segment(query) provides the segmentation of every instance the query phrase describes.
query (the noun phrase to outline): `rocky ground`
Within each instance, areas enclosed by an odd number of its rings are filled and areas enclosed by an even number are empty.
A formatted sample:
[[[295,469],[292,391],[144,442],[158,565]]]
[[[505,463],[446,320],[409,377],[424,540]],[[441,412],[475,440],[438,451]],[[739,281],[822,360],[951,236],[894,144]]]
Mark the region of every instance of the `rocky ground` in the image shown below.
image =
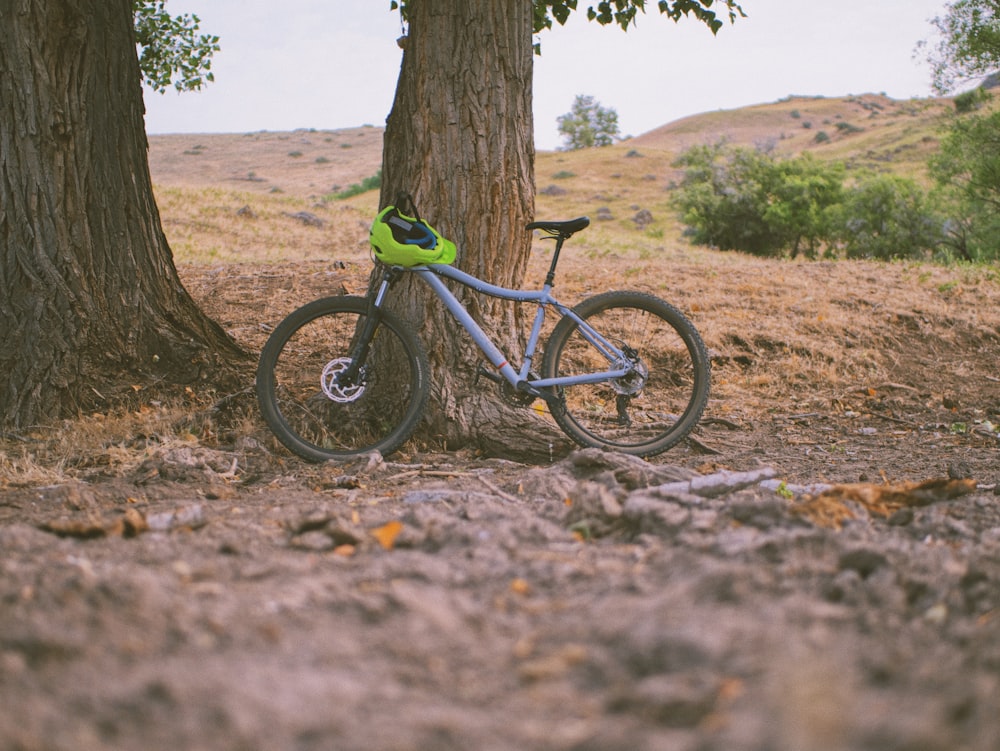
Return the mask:
[[[419,455],[392,463],[370,456],[346,466],[307,467],[290,461],[282,473],[252,478],[274,459],[251,441],[233,451],[162,445],[125,479],[7,490],[0,505],[0,746],[6,749],[195,748],[270,749],[996,749],[1000,740],[1000,509],[994,490],[963,479],[911,485],[848,485],[808,488],[777,480],[774,468],[706,473],[583,449],[546,468],[460,455]]]

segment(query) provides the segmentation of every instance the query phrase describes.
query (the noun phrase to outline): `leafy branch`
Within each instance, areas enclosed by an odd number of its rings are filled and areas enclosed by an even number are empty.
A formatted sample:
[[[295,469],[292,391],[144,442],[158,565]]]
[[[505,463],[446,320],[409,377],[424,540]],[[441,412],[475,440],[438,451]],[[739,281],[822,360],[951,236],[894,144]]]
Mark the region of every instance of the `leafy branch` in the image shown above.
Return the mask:
[[[166,0],[134,0],[134,26],[140,66],[146,84],[156,91],[163,93],[171,86],[180,92],[201,89],[206,83],[215,80],[211,69],[211,57],[220,49],[218,36],[198,33],[200,29],[200,18],[193,14],[171,15],[165,8]]]

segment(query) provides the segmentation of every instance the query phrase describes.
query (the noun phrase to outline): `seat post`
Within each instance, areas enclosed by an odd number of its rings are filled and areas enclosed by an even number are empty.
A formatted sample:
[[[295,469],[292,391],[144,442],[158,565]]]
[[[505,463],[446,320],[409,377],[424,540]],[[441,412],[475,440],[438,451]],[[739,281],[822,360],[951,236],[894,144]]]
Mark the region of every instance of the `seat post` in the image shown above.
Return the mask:
[[[550,267],[545,279],[545,283],[550,287],[554,285],[555,272],[562,246],[567,236],[559,234],[555,236],[556,243]]]

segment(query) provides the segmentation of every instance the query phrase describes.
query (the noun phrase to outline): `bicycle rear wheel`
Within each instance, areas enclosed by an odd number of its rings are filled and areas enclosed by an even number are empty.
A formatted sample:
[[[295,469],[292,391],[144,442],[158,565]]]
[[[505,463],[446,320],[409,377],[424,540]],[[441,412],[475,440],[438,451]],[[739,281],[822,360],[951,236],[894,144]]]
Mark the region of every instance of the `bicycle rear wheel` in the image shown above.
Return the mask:
[[[707,403],[710,379],[710,362],[704,345],[696,329],[678,309],[649,294],[617,291],[594,296],[577,305],[574,311],[600,334],[636,360],[633,374],[609,381],[562,387],[565,410],[553,410],[553,417],[564,432],[582,445],[606,448],[640,456],[659,455],[682,440],[695,427]],[[543,378],[571,376],[599,372],[622,363],[610,363],[581,333],[579,325],[569,317],[561,319],[549,338],[543,362]]]
[[[256,376],[256,391],[263,418],[280,442],[297,455],[314,463],[378,450],[385,455],[395,450],[412,435],[423,413],[429,391],[429,368],[425,350],[411,329],[393,314],[383,311],[363,368],[353,383],[339,384],[337,376],[348,367],[369,308],[366,298],[341,296],[317,300],[296,310],[279,324],[262,349]]]

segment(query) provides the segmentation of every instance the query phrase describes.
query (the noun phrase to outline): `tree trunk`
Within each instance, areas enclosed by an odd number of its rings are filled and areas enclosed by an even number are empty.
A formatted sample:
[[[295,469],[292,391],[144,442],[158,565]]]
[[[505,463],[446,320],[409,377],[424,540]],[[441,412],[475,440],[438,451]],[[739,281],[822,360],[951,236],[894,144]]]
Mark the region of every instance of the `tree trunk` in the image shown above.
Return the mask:
[[[416,0],[409,4],[409,29],[393,107],[387,123],[384,143],[382,205],[393,203],[401,190],[412,194],[423,217],[458,245],[458,267],[500,286],[519,287],[524,279],[532,239],[524,227],[534,214],[534,157],[532,103],[532,0]],[[418,328],[431,356],[433,386],[427,426],[428,434],[451,448],[474,445],[510,456],[549,457],[555,443],[566,445],[559,434],[528,410],[513,410],[497,398],[497,389],[486,379],[474,388],[477,367],[483,360],[476,347],[419,279],[407,278],[394,291],[393,308]],[[459,298],[506,352],[520,351],[521,316],[513,306],[458,287]]]
[[[22,427],[101,404],[100,386],[116,379],[154,376],[181,383],[204,379],[211,367],[241,355],[233,340],[200,312],[180,283],[161,225],[148,168],[140,73],[136,54],[131,0],[4,0],[0,8],[0,314],[0,406],[3,425]]]

